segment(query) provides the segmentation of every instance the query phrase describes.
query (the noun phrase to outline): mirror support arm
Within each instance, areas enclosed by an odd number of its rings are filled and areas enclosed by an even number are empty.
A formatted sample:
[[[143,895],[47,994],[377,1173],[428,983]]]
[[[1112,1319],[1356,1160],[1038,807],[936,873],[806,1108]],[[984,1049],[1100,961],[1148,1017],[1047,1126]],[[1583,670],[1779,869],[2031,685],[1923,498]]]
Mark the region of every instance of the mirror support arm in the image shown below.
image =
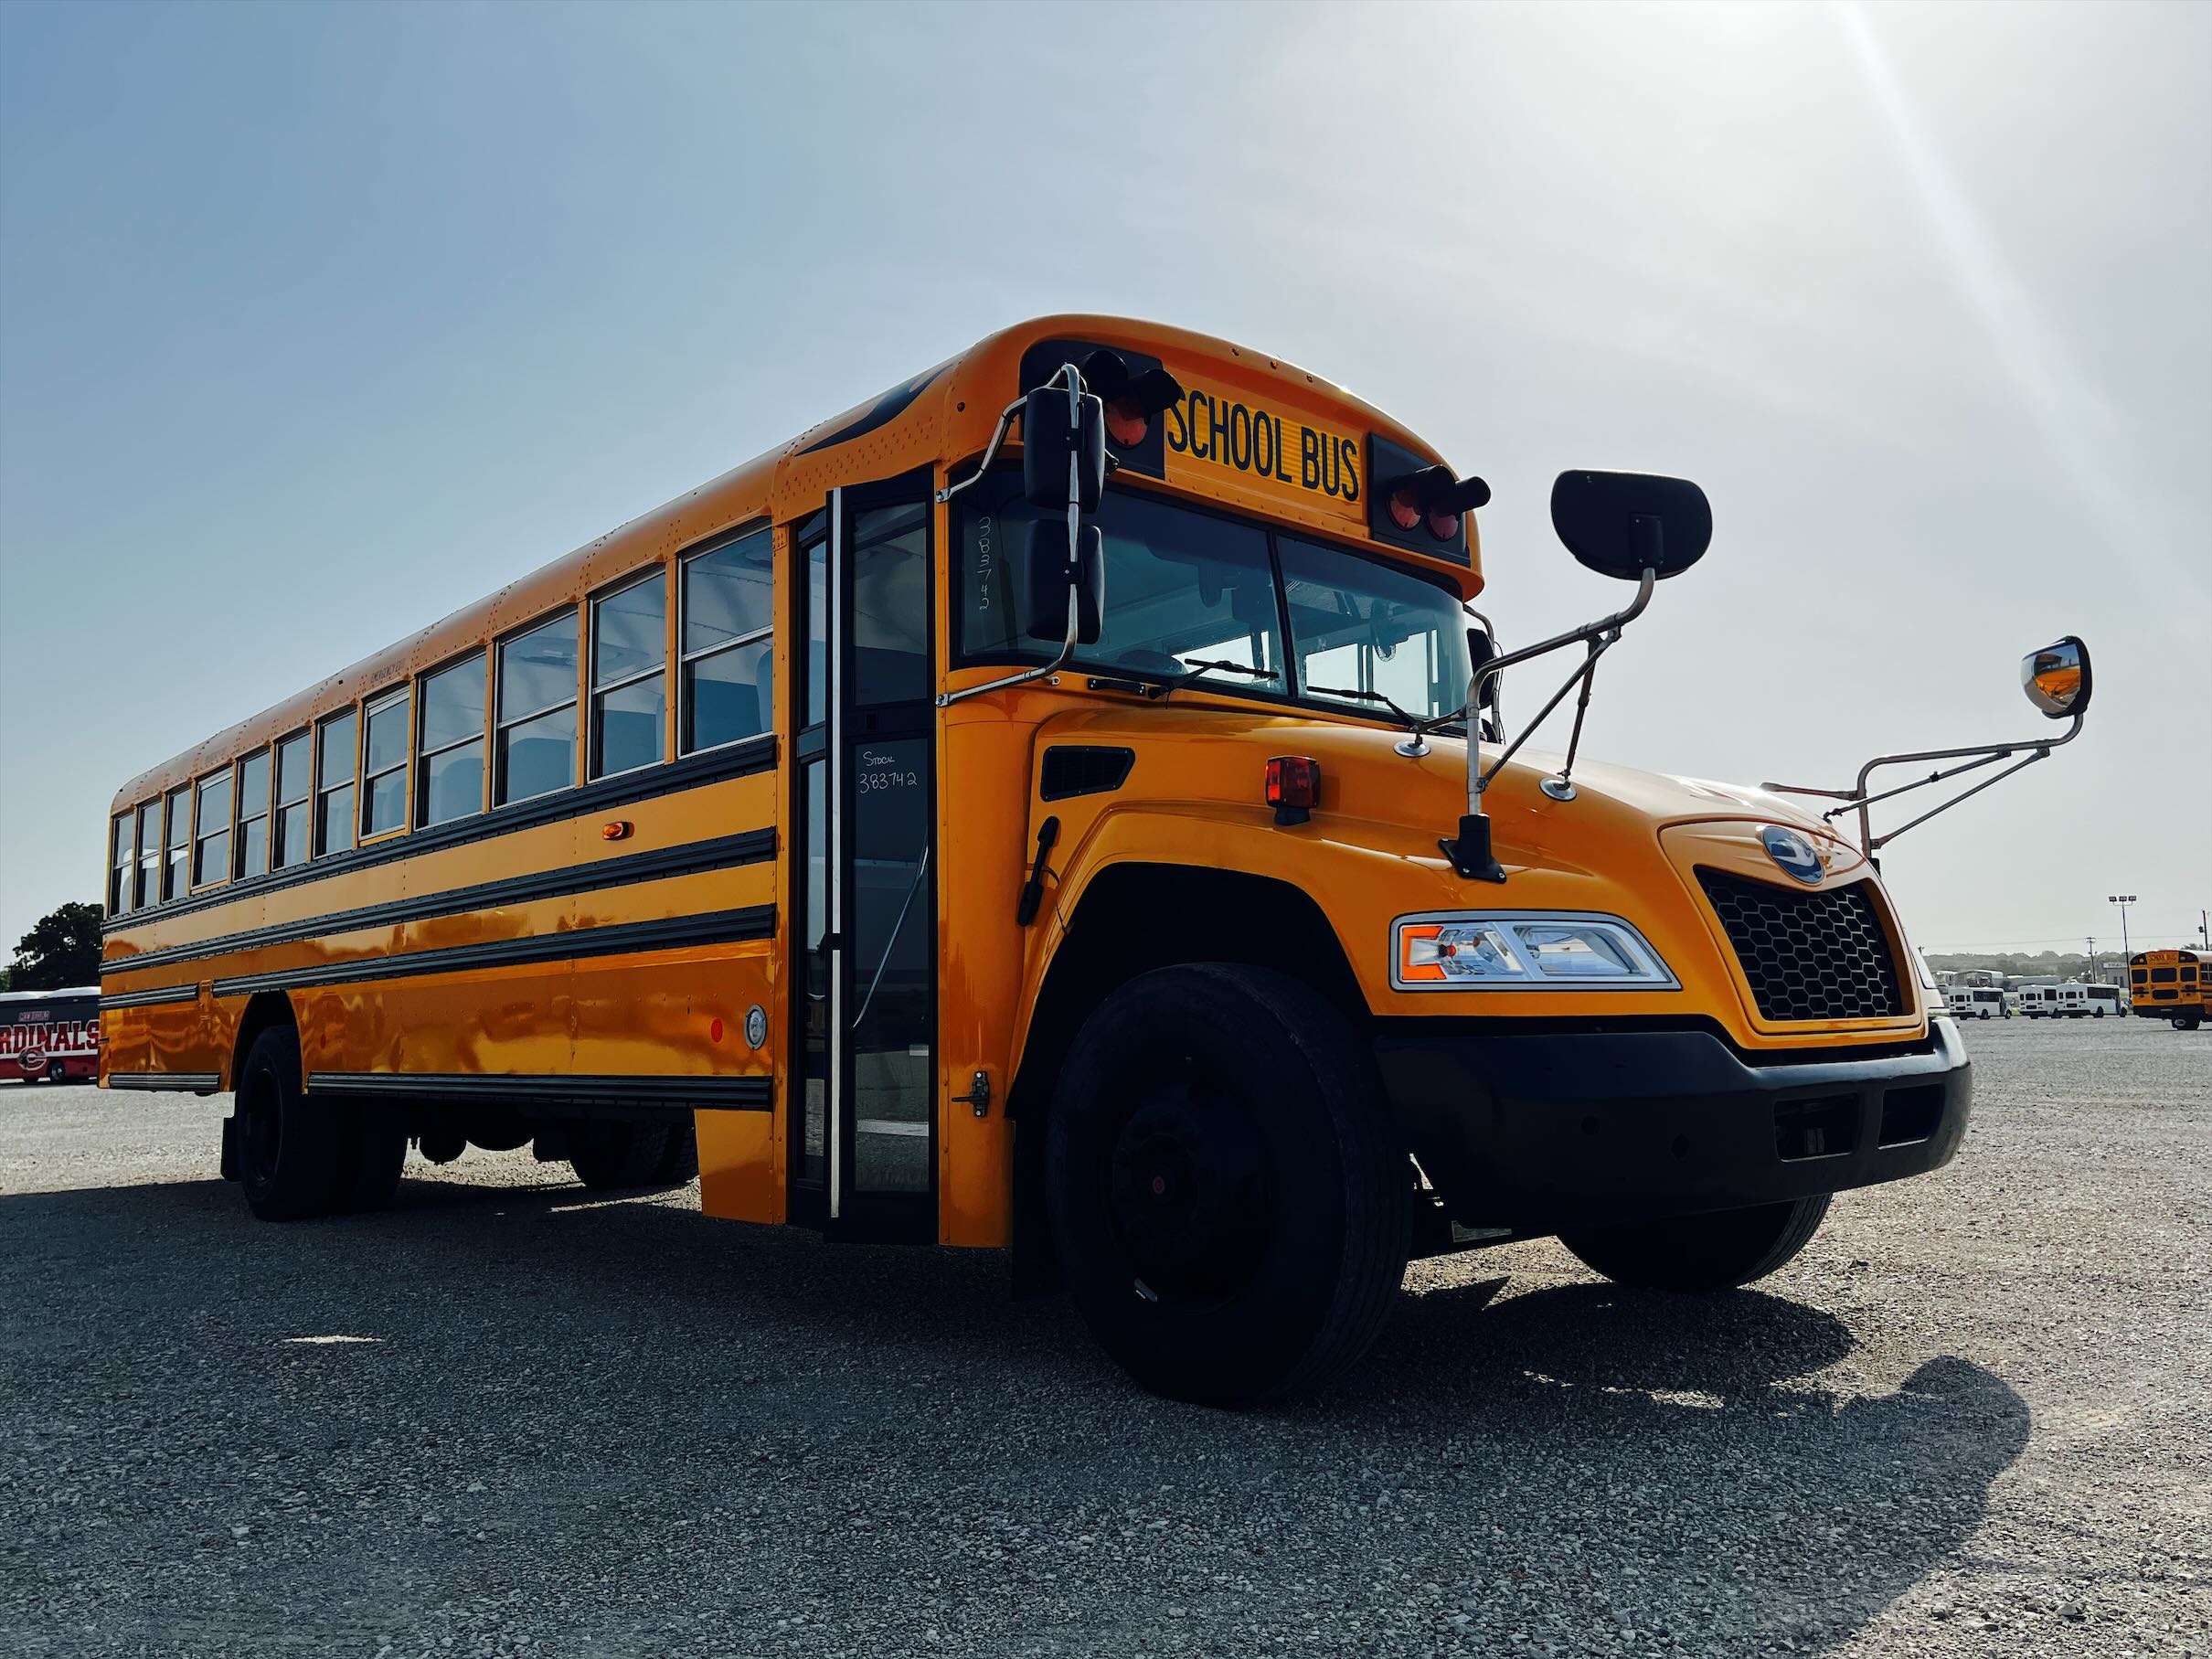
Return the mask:
[[[1655,568],[1642,571],[1637,595],[1622,611],[1529,646],[1493,658],[1471,677],[1467,704],[1470,724],[1467,740],[1467,807],[1457,839],[1440,840],[1439,845],[1462,877],[1502,883],[1506,877],[1490,850],[1490,823],[1483,809],[1483,797],[1491,782],[1572,688],[1587,685],[1600,656],[1617,641],[1625,626],[1642,614],[1651,600],[1657,576]],[[1529,724],[1486,770],[1482,764],[1477,719],[1483,685],[1509,667],[1577,643],[1587,646],[1586,662],[1569,677]]]
[[[1071,590],[1069,596],[1067,635],[1057,654],[1049,663],[974,686],[938,694],[933,705],[941,709],[974,697],[1056,675],[1071,658],[1079,642],[1081,611]],[[984,477],[1025,399],[1017,399],[1002,412],[990,441],[973,474],[936,493],[935,501],[941,505]],[[1071,454],[1068,513],[1071,571],[1079,563],[1080,509],[1077,458]],[[1065,363],[1045,385],[1066,379],[1072,415],[1082,389],[1082,378],[1076,365]]]
[[[1853,789],[1841,791],[1767,782],[1761,786],[1776,792],[1818,796],[1842,803],[1821,814],[1831,821],[1846,814],[1856,814],[1861,850],[1869,859],[1896,838],[2037,760],[2047,759],[2052,750],[2072,740],[2080,731],[2086,710],[2075,712],[2066,731],[2059,736],[2006,744],[1986,744],[1925,751],[1900,752],[1876,756],[1862,766]],[[2026,750],[2026,757],[1894,829],[1877,836],[1871,832],[1871,805],[2009,758]],[[1964,759],[1967,764],[1938,770],[1924,777],[1880,792],[1869,793],[1868,783],[1873,772],[1885,767]]]

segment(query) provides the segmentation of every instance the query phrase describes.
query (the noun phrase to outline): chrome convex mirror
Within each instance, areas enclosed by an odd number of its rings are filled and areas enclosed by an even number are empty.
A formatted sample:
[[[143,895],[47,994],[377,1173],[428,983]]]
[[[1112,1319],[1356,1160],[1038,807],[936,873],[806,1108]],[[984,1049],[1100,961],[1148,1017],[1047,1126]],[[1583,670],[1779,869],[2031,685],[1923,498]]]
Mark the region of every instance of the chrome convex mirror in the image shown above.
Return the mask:
[[[2090,657],[2085,643],[2076,636],[2068,636],[2028,654],[2022,661],[2022,685],[2030,702],[2048,718],[2061,718],[2085,712],[2092,693]]]

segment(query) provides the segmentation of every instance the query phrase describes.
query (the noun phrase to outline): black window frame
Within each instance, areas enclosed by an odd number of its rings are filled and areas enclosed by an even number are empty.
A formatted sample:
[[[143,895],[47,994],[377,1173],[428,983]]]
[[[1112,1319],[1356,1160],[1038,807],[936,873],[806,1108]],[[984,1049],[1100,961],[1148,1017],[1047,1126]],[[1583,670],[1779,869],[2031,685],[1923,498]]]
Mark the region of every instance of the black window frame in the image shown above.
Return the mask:
[[[540,800],[577,787],[584,737],[582,690],[588,676],[585,630],[587,607],[580,601],[575,601],[552,608],[491,642],[490,793],[493,812],[530,801]],[[575,630],[577,672],[568,698],[509,718],[503,713],[502,696],[506,676],[506,651],[513,645],[551,627],[565,617]],[[565,708],[578,715],[570,737],[572,752],[569,776],[561,785],[520,796],[507,794],[507,756],[503,739],[507,732]]]
[[[264,745],[243,755],[234,762],[231,876],[238,880],[267,873],[272,867],[274,846],[268,837],[273,833],[274,745]],[[258,760],[266,761],[269,771],[267,784],[257,812],[250,811],[244,787],[247,768]],[[263,859],[261,870],[246,868],[249,826],[255,822],[264,823]]]
[[[1292,630],[1278,537],[1290,537],[1433,585],[1464,618],[1466,601],[1451,578],[1304,525],[1285,524],[1116,478],[1109,486],[1197,515],[1261,532],[1265,536],[1284,656],[1285,687],[1298,686],[1296,637]],[[965,601],[962,513],[975,510],[977,499],[964,492],[951,504],[945,556],[950,643],[948,672],[974,667],[1026,667],[1050,663],[1054,650],[968,652],[962,640]],[[1340,699],[1307,697],[1296,690],[1269,691],[1260,681],[1225,675],[1202,677],[1184,689],[1229,697],[1282,708],[1396,730],[1405,728],[1379,704],[1373,714]],[[1085,661],[1079,644],[1063,672],[1123,681],[1143,679],[1126,666]],[[1019,463],[999,463],[991,469],[991,476],[1019,475]],[[1444,736],[1461,735],[1462,727],[1457,723],[1431,729]]]
[[[691,728],[690,665],[697,662],[768,643],[772,665],[777,632],[773,588],[777,555],[772,523],[759,518],[721,532],[677,555],[675,563],[675,652],[673,663],[675,728],[675,758],[684,759],[757,739],[776,732],[775,690],[771,675],[771,704],[766,724],[758,731],[692,748],[688,742]],[[756,537],[765,537],[769,548],[770,592],[766,624],[750,633],[727,638],[695,651],[686,650],[686,632],[689,620],[687,571],[697,560],[741,545]]]
[[[236,796],[236,774],[234,765],[227,764],[193,781],[193,828],[190,866],[191,891],[197,893],[223,886],[230,880]],[[224,794],[221,827],[210,829],[204,822],[207,791],[219,785]],[[202,866],[220,840],[219,874],[202,880]]]
[[[410,729],[413,801],[409,819],[416,829],[460,820],[484,813],[490,798],[489,753],[491,666],[487,648],[479,644],[415,676]],[[484,677],[478,705],[478,724],[473,735],[447,741],[433,750],[425,746],[425,725],[431,706],[425,692],[432,681],[473,664],[482,664]],[[477,804],[468,811],[433,821],[429,816],[432,760],[461,750],[473,743],[479,749],[480,782]]]
[[[358,820],[363,726],[361,705],[357,700],[315,720],[311,792],[310,860],[352,850],[359,845]],[[341,723],[348,724],[350,754],[347,772],[340,782],[325,782],[328,732]],[[343,845],[330,845],[323,832],[326,816],[325,804],[327,798],[343,791],[349,796],[343,820],[347,838]]]
[[[197,807],[197,782],[196,778],[165,792],[162,799],[163,846],[157,904],[168,904],[189,895],[195,857],[194,814]],[[175,805],[179,796],[185,797],[185,810],[180,826]],[[183,835],[180,840],[177,832],[181,826]]]
[[[132,910],[143,910],[158,906],[160,885],[165,866],[164,814],[166,795],[159,792],[150,799],[143,801],[134,807],[136,856]],[[147,835],[149,815],[154,835],[150,845]]]
[[[586,783],[625,775],[669,761],[674,749],[668,728],[672,712],[677,716],[676,741],[681,742],[681,715],[677,712],[670,636],[675,609],[671,601],[670,564],[664,559],[634,569],[598,589],[586,599],[582,674],[586,704],[582,718],[583,768]],[[657,579],[661,584],[662,624],[658,663],[653,666],[602,685],[598,680],[601,606]],[[601,698],[651,680],[657,674],[664,682],[659,754],[652,760],[611,771],[600,770]],[[675,642],[680,647],[680,630]]]
[[[356,845],[366,845],[405,832],[409,828],[414,739],[413,682],[409,679],[363,697],[359,704],[359,728],[356,814]],[[369,769],[369,728],[376,717],[397,707],[403,707],[400,759],[372,772]],[[397,822],[382,829],[372,829],[369,816],[374,796],[372,784],[396,772],[404,773],[400,792],[400,807]]]
[[[111,856],[106,912],[111,917],[129,913],[135,856],[136,807],[112,815]]]
[[[316,787],[314,729],[312,725],[279,738],[271,745],[271,870],[292,868],[312,862],[314,856],[314,802]],[[305,793],[290,800],[282,795],[284,750],[292,744],[303,741],[305,745]],[[285,814],[297,810],[305,812],[304,852],[298,860],[288,862],[281,858]]]

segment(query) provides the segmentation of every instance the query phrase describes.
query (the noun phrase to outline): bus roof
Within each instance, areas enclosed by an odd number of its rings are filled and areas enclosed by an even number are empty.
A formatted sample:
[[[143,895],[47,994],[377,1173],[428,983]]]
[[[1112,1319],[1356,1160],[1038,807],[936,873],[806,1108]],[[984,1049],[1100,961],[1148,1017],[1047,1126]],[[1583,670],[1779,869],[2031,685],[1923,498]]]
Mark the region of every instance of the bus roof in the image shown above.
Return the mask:
[[[1034,346],[1069,338],[1159,357],[1182,378],[1274,410],[1279,432],[1284,409],[1331,431],[1349,430],[1387,441],[1430,464],[1443,459],[1433,448],[1367,401],[1295,365],[1217,338],[1139,320],[1072,314],[1038,318],[1015,325],[585,544],[533,572],[138,775],[115,793],[110,812],[117,814],[239,754],[307,728],[313,722],[585,597],[624,575],[751,521],[783,523],[821,505],[830,485],[861,476],[890,478],[921,465],[980,455],[1001,410],[1019,393],[1023,358]],[[1340,536],[1362,536],[1345,505],[1221,467],[1185,465],[1168,472],[1162,485]],[[1465,563],[1379,545],[1376,552],[1446,577],[1470,600],[1484,586],[1479,547],[1471,516],[1467,516]]]

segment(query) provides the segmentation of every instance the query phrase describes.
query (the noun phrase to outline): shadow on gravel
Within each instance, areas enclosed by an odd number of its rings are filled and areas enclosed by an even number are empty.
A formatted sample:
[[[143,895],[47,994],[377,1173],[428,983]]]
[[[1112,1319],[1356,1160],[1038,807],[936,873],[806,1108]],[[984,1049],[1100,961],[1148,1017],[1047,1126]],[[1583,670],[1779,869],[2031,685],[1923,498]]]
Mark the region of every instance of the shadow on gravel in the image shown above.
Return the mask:
[[[571,1184],[492,1187],[410,1178],[393,1212],[282,1228],[252,1222],[232,1187],[210,1182],[0,1196],[0,1430],[38,1467],[59,1456],[95,1489],[108,1467],[133,1502],[105,1533],[24,1531],[39,1570],[70,1579],[115,1551],[146,1587],[133,1621],[166,1633],[207,1616],[186,1589],[165,1590],[165,1560],[238,1574],[232,1525],[282,1540],[286,1517],[314,1513],[317,1528],[295,1561],[269,1543],[222,1628],[248,1637],[303,1597],[330,1632],[431,1626],[521,1571],[548,1585],[638,1575],[618,1640],[676,1652],[675,1616],[764,1620],[851,1591],[936,1606],[950,1650],[1048,1650],[1042,1611],[1008,1625],[1005,1585],[1137,1649],[1236,1652],[1310,1601],[1446,1649],[1615,1651],[1623,1626],[1704,1649],[1818,1651],[1847,1639],[1976,1530],[1994,1479],[2026,1445],[2026,1407],[1999,1377],[1960,1358],[1931,1357],[1890,1395],[1839,1397],[1817,1378],[1855,1347],[1834,1315],[1768,1293],[1681,1299],[1580,1284],[1511,1295],[1495,1279],[1408,1296],[1370,1360],[1330,1397],[1274,1412],[1225,1415],[1138,1393],[1095,1350],[1063,1300],[1010,1303],[994,1255],[822,1245],[806,1235],[707,1219],[671,1202],[607,1200]],[[1134,1584],[1188,1558],[1187,1619],[1156,1626]]]

